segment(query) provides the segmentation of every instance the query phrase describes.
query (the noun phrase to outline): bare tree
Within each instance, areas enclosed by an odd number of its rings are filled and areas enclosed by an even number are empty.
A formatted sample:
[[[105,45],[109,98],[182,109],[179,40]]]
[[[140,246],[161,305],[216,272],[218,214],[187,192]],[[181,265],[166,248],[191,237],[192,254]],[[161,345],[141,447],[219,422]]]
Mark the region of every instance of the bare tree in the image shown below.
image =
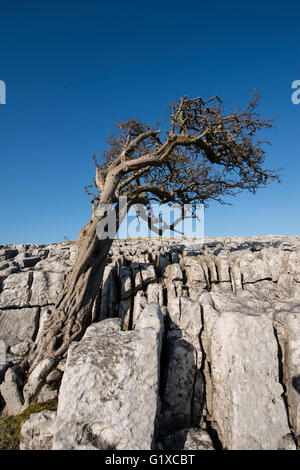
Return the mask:
[[[99,209],[104,204],[112,204],[118,209],[120,196],[127,196],[127,206],[121,215],[117,217],[117,230],[125,213],[134,204],[140,203],[147,205],[153,201],[178,204],[205,203],[210,200],[215,200],[225,204],[225,196],[233,196],[243,190],[248,190],[254,193],[256,189],[278,178],[276,172],[264,169],[265,153],[262,147],[263,142],[257,140],[257,131],[273,127],[270,119],[262,119],[257,111],[259,95],[252,96],[249,106],[241,110],[237,107],[231,114],[224,113],[221,100],[216,96],[206,101],[199,97],[194,99],[182,98],[170,107],[169,125],[168,129],[160,129],[133,119],[117,124],[118,131],[116,135],[111,135],[108,140],[108,150],[104,152],[102,164],[98,164],[95,158],[96,168],[95,186],[97,191],[93,196],[94,211],[91,220],[80,232],[77,259],[66,279],[63,290],[54,310],[50,316],[42,337],[30,358],[31,370],[44,357],[59,357],[65,353],[71,341],[80,339],[84,333],[87,326],[93,321],[101,293],[101,284],[107,256],[113,239],[100,240],[96,232],[97,226],[104,216]],[[89,195],[93,192],[88,188]]]

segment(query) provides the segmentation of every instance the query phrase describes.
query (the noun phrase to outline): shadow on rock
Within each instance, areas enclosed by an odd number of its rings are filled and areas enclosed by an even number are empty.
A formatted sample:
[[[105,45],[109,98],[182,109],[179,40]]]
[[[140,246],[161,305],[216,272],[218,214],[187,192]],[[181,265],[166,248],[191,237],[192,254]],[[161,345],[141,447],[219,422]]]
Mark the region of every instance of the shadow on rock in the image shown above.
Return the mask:
[[[297,393],[300,394],[300,375],[293,377],[292,382],[292,384]]]

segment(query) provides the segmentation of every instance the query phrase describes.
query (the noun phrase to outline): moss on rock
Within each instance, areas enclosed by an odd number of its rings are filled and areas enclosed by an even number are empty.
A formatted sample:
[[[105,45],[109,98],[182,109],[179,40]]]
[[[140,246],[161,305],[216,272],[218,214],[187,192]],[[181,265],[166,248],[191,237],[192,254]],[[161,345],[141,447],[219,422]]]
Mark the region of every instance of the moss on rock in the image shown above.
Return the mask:
[[[22,425],[30,416],[31,414],[40,412],[46,410],[53,411],[57,411],[57,398],[48,402],[40,403],[33,403],[25,410],[19,415],[15,416],[8,416],[3,413],[0,417],[0,450],[18,450],[20,441],[20,433]]]

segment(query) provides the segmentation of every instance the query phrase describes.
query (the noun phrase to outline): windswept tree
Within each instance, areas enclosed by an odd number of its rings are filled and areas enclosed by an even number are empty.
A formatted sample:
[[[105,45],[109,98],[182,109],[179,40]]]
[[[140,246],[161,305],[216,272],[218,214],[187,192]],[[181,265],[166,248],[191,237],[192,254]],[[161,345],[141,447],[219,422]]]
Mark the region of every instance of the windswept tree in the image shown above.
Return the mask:
[[[237,108],[231,113],[225,113],[220,99],[216,96],[206,101],[199,97],[194,99],[182,98],[176,103],[170,106],[168,129],[160,129],[133,119],[117,124],[117,133],[108,138],[108,149],[104,152],[102,165],[96,162],[95,186],[97,191],[93,197],[94,210],[91,220],[80,232],[77,258],[66,279],[63,290],[45,328],[44,333],[29,359],[31,371],[40,360],[46,357],[59,357],[65,353],[71,341],[81,339],[88,325],[94,320],[100,300],[102,279],[106,261],[113,239],[101,239],[97,233],[97,227],[105,220],[106,212],[100,209],[110,204],[116,208],[117,220],[116,231],[119,226],[125,213],[135,204],[148,205],[152,202],[184,204],[203,203],[214,200],[224,203],[226,196],[235,196],[244,189],[252,192],[278,178],[276,172],[264,169],[265,155],[263,144],[257,137],[258,131],[272,127],[272,122],[268,119],[262,119],[258,111],[259,95],[254,95],[245,110]],[[127,197],[127,205],[119,212],[120,196]]]

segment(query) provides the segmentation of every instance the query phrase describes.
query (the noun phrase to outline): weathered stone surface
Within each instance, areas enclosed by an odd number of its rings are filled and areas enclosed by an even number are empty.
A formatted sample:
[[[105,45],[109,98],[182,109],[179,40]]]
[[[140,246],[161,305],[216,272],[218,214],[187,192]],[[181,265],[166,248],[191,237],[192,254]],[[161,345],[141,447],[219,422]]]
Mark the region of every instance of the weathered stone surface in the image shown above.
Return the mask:
[[[168,309],[170,321],[170,330],[173,331],[174,330],[180,333],[179,337],[183,337],[187,339],[191,342],[198,348],[200,348],[199,343],[199,334],[202,327],[201,312],[200,304],[188,298],[184,297],[171,298],[168,304]]]
[[[132,317],[132,328],[134,328],[145,307],[147,303],[147,299],[143,291],[138,291],[134,299],[134,303]]]
[[[207,397],[207,406],[212,425],[217,431],[223,446],[229,449],[278,449],[284,437],[290,433],[283,398],[283,386],[279,383],[278,370],[278,349],[271,321],[266,315],[253,316],[236,312],[224,312],[214,323],[209,341],[211,346],[207,350],[210,367],[206,372],[206,381],[210,383],[210,390],[211,396]]]
[[[239,312],[239,311],[247,309],[249,307],[245,303],[244,299],[239,298],[232,292],[212,291],[214,292],[210,292],[211,297],[213,301],[214,307],[220,312],[235,311]],[[249,308],[250,313],[253,315],[256,312]]]
[[[132,274],[133,285],[136,293],[140,288],[141,290],[143,283],[140,268],[140,263],[136,262],[132,262],[134,263],[131,263],[130,267]]]
[[[20,380],[15,371],[10,367],[6,372],[4,381],[0,386],[0,391],[3,398],[5,402],[5,407],[4,412],[9,415],[18,415],[21,411],[24,401],[20,389],[21,384]]]
[[[208,284],[207,285],[207,280],[205,272],[205,269],[202,263],[198,258],[189,256],[190,257],[184,257],[182,260],[182,266],[184,266],[186,273],[188,283],[192,284],[193,283],[199,283],[200,287],[206,288]]]
[[[143,286],[144,288],[149,284],[156,281],[156,275],[155,270],[153,265],[148,263],[141,263],[140,266],[140,270],[142,281]]]
[[[3,282],[1,291],[0,296],[0,308],[4,308],[8,309],[14,307],[28,307],[30,299],[30,285],[32,281],[32,273],[28,272],[21,272],[12,274],[6,278]]]
[[[243,276],[243,283],[251,283],[259,281],[266,279],[272,279],[272,275],[270,267],[267,259],[262,258],[262,256],[255,253],[248,253],[240,262],[240,268],[242,272]],[[245,259],[247,255],[247,259]]]
[[[195,439],[189,444],[189,433],[199,433],[207,420],[212,422],[224,447],[293,449],[297,437],[299,442],[299,356],[300,268],[300,237],[244,237],[209,238],[200,243],[181,237],[174,239],[120,240],[114,242],[104,274],[100,308],[92,312],[94,321],[115,317],[120,318],[102,322],[102,335],[136,334],[157,327],[146,326],[144,313],[152,302],[159,303],[164,314],[166,327],[161,360],[162,370],[160,383],[161,401],[158,405],[157,421],[158,443],[171,436],[186,437],[186,446],[196,449]],[[23,360],[28,344],[32,347],[38,342],[62,286],[64,277],[75,260],[77,245],[64,242],[47,245],[0,245],[0,345],[4,344],[6,358],[0,366],[0,382],[4,380],[5,373]],[[30,377],[24,392],[27,404],[34,395],[39,401],[53,395],[52,386],[59,387],[59,378],[52,383],[50,369]],[[101,439],[96,446],[106,446],[105,442],[118,442],[119,449],[127,445],[127,436],[121,442],[119,434],[114,437],[115,427],[91,422],[80,442],[90,447],[90,438],[101,430]],[[62,372],[66,369],[64,357],[56,367]],[[134,361],[127,364],[129,375],[135,365]],[[132,406],[133,421],[138,419]],[[120,333],[121,328],[134,330]],[[282,413],[283,396],[286,406]],[[202,381],[205,370],[206,382]],[[271,321],[275,330],[270,329]]]
[[[51,384],[58,381],[62,378],[62,373],[60,369],[56,368],[47,375],[46,382],[49,384]]]
[[[31,343],[28,341],[23,341],[21,342],[16,344],[10,348],[11,353],[15,355],[22,356],[28,353],[32,343]]]
[[[58,392],[57,390],[53,390],[48,384],[45,384],[41,389],[38,395],[37,403],[38,401],[38,403],[51,401],[57,398],[58,394]]]
[[[165,273],[165,277],[166,277],[171,281],[182,281],[183,279],[183,274],[180,266],[177,262],[176,264],[172,264],[167,266]]]
[[[218,278],[218,282],[226,282],[230,283],[231,279],[230,272],[230,266],[229,261],[227,255],[225,258],[221,256],[219,256],[215,258],[215,260]]]
[[[38,329],[35,340],[35,343],[39,343],[38,342],[42,335],[46,326],[46,323],[51,313],[51,308],[47,307],[42,307],[40,310],[39,318],[39,322]]]
[[[4,341],[7,346],[12,346],[24,341],[29,341],[33,340],[38,327],[39,313],[39,308],[22,308],[20,309],[14,309],[0,310],[0,340]]]
[[[53,436],[54,426],[56,415],[56,411],[43,411],[41,412],[32,414],[25,422],[22,426],[20,436],[20,450],[52,450]]]
[[[102,283],[101,302],[100,309],[99,320],[101,320],[114,316],[115,311],[116,291],[115,280],[116,274],[116,270],[114,265],[109,265],[105,267]]]
[[[199,303],[202,305],[209,305],[213,307],[213,308],[215,307],[214,302],[212,298],[212,295],[208,292],[204,291],[201,295],[199,299]]]
[[[285,436],[284,437],[280,443],[278,449],[279,450],[296,450],[295,440],[294,439],[291,434],[289,434]]]
[[[28,380],[25,385],[23,390],[24,402],[24,410],[28,407],[31,401],[39,391],[45,381],[47,376],[55,366],[57,361],[52,358],[47,358],[38,363],[38,364],[31,373],[28,378]]]
[[[154,283],[152,283],[148,285],[147,290],[147,299],[148,303],[158,303],[162,306],[164,302],[163,292],[163,288],[162,284]]]
[[[160,422],[160,433],[167,433],[175,429],[179,429],[187,426],[196,425],[200,423],[203,395],[203,378],[200,370],[202,361],[202,353],[200,347],[199,336],[202,325],[201,317],[200,304],[182,296],[181,298],[172,298],[168,305],[168,309],[170,322],[169,329],[166,340],[166,348],[167,362],[164,369],[162,407]]]
[[[60,292],[63,286],[64,277],[65,277],[64,273],[59,272],[57,273],[53,272],[38,271],[34,272],[34,273],[31,291],[30,305],[35,305],[42,306],[55,303]]]
[[[0,367],[6,364],[7,348],[7,347],[4,341],[2,340],[0,340]]]
[[[69,347],[67,363],[60,391],[54,437],[53,449],[151,449],[154,437],[154,428],[158,399],[159,377],[159,365],[163,326],[162,313],[157,305],[152,304],[144,309],[142,316],[137,323],[135,331],[120,331],[120,320],[107,320],[90,326],[80,343],[74,343]]]

